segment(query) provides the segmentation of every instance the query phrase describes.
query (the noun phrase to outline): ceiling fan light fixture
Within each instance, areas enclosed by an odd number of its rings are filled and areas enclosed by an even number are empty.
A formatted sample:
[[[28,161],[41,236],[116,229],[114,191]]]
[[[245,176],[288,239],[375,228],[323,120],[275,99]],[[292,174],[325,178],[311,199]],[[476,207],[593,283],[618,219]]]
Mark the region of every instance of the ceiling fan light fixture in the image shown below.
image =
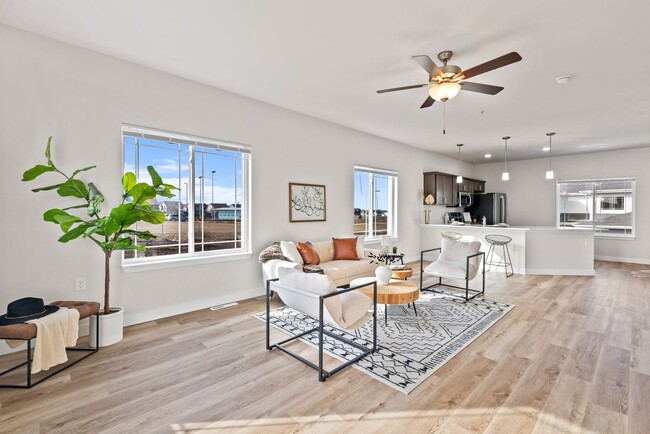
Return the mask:
[[[429,88],[429,95],[435,100],[440,102],[444,102],[448,100],[453,99],[459,92],[461,88],[461,85],[457,83],[447,82],[443,82]]]

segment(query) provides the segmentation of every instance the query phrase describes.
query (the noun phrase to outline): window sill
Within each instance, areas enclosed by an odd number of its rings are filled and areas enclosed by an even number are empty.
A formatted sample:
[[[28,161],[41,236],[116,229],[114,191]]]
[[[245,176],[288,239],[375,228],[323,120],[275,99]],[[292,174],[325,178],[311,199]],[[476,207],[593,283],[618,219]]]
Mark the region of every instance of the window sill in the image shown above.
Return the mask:
[[[603,234],[597,235],[595,233],[594,237],[595,239],[610,240],[629,241],[633,241],[637,238],[636,237],[635,235],[626,236],[614,235],[601,235]]]
[[[371,245],[380,244],[381,242],[381,237],[375,237],[369,238],[371,237],[366,237],[364,240],[364,245]],[[395,243],[399,240],[398,239],[397,237],[391,237],[390,240],[391,243]]]
[[[138,261],[130,260],[126,263],[122,261],[122,268],[125,273],[141,272],[173,268],[206,264],[212,263],[225,262],[249,259],[252,257],[252,252],[243,252],[239,253],[233,253],[218,255],[197,256],[178,258],[151,259]]]

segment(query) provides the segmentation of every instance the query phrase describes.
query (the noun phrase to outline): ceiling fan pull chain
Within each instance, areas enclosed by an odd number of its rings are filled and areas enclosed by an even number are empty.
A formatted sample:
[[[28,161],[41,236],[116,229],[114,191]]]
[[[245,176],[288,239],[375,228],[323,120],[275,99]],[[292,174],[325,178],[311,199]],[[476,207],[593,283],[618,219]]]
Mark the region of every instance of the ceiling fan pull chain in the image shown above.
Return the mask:
[[[446,135],[446,101],[444,101],[443,104],[443,135]]]

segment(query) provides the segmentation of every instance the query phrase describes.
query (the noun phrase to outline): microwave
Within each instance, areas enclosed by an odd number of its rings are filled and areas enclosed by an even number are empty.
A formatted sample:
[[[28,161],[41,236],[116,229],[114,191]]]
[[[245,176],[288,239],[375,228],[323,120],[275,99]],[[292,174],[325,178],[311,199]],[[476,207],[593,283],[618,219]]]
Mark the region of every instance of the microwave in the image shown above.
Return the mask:
[[[468,207],[472,205],[472,197],[470,193],[463,192],[459,192],[459,197],[458,206],[461,207]]]

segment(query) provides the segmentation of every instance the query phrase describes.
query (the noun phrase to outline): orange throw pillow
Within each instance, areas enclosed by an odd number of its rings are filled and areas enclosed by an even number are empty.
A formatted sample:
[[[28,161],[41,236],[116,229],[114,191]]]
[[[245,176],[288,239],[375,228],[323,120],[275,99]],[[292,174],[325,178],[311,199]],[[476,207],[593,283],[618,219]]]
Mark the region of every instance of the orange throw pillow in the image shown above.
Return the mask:
[[[310,242],[302,243],[297,241],[296,246],[302,258],[305,265],[316,265],[320,264],[320,258],[317,252],[313,246]]]
[[[334,249],[334,260],[359,260],[357,253],[357,237],[352,238],[332,238]]]

